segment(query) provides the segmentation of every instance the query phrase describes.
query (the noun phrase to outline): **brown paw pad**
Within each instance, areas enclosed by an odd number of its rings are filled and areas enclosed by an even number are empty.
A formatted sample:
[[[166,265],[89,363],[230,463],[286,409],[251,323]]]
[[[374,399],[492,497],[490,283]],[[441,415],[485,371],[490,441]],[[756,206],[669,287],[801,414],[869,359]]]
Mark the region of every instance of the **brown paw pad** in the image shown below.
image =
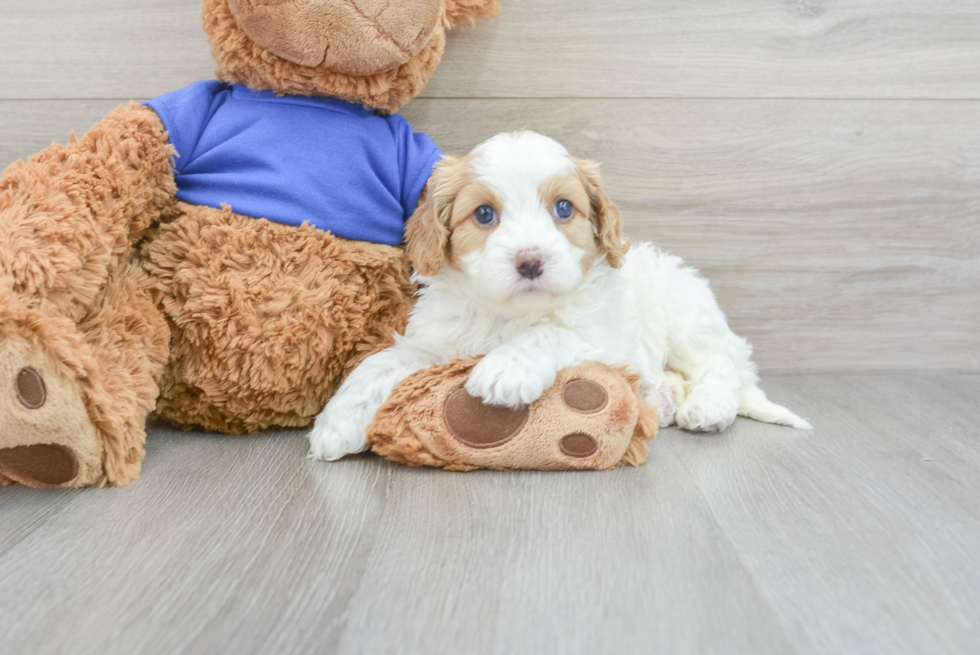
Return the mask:
[[[598,449],[598,443],[594,438],[582,432],[567,435],[562,438],[559,443],[560,450],[566,455],[577,458],[582,458],[592,456]]]
[[[20,370],[15,381],[15,386],[18,399],[23,406],[29,409],[38,409],[45,404],[47,397],[46,387],[42,376],[33,368],[27,367]]]
[[[572,380],[565,384],[562,390],[562,400],[568,407],[577,412],[585,414],[597,413],[606,407],[608,403],[608,393],[602,385],[592,380],[580,378]]]
[[[523,428],[529,416],[529,409],[525,407],[518,410],[484,404],[480,399],[470,396],[464,388],[460,388],[449,395],[446,401],[444,415],[446,424],[453,437],[462,443],[473,448],[490,448],[502,445],[515,437]]]
[[[44,485],[59,485],[72,481],[78,474],[79,466],[74,452],[66,446],[55,444],[39,444],[0,449],[0,471],[19,480],[25,480]]]

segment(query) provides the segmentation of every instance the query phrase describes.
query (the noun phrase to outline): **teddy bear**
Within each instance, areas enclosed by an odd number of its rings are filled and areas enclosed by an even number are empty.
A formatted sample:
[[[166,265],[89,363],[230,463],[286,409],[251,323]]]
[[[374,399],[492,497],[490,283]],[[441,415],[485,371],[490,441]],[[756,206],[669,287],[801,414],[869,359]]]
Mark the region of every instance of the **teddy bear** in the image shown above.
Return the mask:
[[[217,63],[216,78],[149,101],[117,108],[85,134],[8,167],[0,178],[0,482],[45,487],[124,486],[140,474],[148,417],[225,433],[252,433],[271,427],[307,427],[346,374],[368,354],[391,343],[393,333],[404,327],[414,290],[401,232],[440,153],[430,138],[414,132],[396,111],[421,91],[441,60],[447,30],[497,14],[497,0],[202,0],[203,25]]]
[[[405,220],[413,213],[442,152],[394,112],[420,92],[440,61],[448,29],[497,14],[496,0],[203,0],[203,22],[217,65],[216,79],[113,111],[86,134],[9,166],[0,178],[0,483],[43,487],[124,486],[137,477],[145,454],[146,418],[154,416],[179,426],[236,434],[309,426],[347,374],[367,356],[392,344],[395,333],[404,330],[415,289],[402,240]],[[564,371],[540,400],[519,411],[484,405],[461,388],[476,360],[460,360],[419,372],[399,385],[369,428],[368,442],[376,453],[403,464],[451,469],[604,469],[643,462],[657,427],[656,410],[643,405],[633,373],[588,362]]]

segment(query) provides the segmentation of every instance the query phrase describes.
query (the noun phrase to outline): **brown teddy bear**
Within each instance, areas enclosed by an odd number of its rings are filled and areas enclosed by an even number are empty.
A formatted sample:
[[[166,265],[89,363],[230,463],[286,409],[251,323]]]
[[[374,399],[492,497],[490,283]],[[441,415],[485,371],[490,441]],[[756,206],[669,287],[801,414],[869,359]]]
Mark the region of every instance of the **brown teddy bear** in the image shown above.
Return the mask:
[[[347,372],[404,326],[413,289],[400,232],[439,152],[392,113],[420,92],[441,60],[447,29],[497,13],[496,0],[406,0],[396,3],[353,0],[203,0],[203,23],[217,63],[217,82],[197,84],[144,105],[120,106],[83,136],[11,165],[0,179],[0,386],[0,481],[42,486],[125,485],[138,475],[144,454],[145,420],[152,412],[175,424],[233,433],[255,432],[270,426],[308,426]],[[335,154],[326,164],[319,158],[325,150]]]
[[[414,290],[401,233],[441,152],[394,112],[420,92],[441,59],[447,29],[497,13],[496,0],[407,0],[397,3],[351,0],[203,0],[203,22],[217,64],[217,78],[146,102],[118,108],[85,134],[10,166],[0,179],[0,482],[44,487],[123,486],[138,476],[144,455],[145,421],[150,414],[180,425],[235,434],[309,425],[347,373],[404,327]],[[598,367],[559,383],[518,419],[453,394],[473,363],[458,362],[419,373],[399,386],[371,429],[374,450],[397,461],[454,468],[610,468],[622,462],[641,464],[657,424],[642,407],[631,374]],[[575,407],[605,398],[600,409]],[[576,379],[578,392],[565,393]]]

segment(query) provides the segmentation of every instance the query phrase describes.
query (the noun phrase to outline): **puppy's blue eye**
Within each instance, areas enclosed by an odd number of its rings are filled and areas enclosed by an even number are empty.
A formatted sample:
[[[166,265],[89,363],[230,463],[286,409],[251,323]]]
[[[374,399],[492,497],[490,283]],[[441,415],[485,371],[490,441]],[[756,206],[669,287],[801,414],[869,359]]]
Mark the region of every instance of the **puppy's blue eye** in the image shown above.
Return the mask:
[[[497,217],[496,212],[492,206],[488,205],[479,206],[474,213],[474,218],[479,225],[489,225],[495,222]]]
[[[555,202],[553,211],[556,218],[561,219],[568,219],[573,213],[574,207],[570,201],[562,199]]]

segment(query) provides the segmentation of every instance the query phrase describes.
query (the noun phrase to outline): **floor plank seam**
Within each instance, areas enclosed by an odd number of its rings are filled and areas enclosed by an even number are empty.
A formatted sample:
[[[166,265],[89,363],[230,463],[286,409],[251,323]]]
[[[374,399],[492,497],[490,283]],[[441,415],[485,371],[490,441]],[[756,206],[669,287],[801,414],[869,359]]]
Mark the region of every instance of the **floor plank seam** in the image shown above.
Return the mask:
[[[23,542],[28,539],[36,532],[47,525],[51,519],[58,516],[63,513],[77,501],[79,496],[85,493],[92,493],[92,490],[70,490],[60,492],[74,496],[67,502],[55,509],[45,514],[43,520],[36,523],[20,536],[13,541],[0,552],[0,562],[4,559]],[[45,490],[31,490],[27,493],[52,493]],[[4,492],[5,487],[0,487],[0,495]],[[19,491],[27,492],[26,488]],[[98,494],[98,489],[94,491]]]

